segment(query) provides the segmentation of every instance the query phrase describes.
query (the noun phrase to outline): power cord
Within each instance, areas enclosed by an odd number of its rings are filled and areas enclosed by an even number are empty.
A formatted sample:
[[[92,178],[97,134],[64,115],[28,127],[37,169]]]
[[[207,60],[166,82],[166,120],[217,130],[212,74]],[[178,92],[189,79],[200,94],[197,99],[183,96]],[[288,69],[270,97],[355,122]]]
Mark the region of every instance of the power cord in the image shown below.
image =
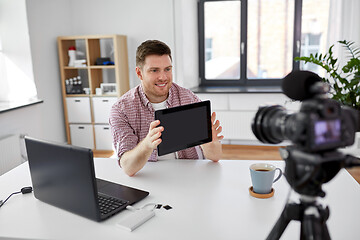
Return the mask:
[[[31,193],[32,191],[32,187],[23,187],[19,192],[15,192],[11,194],[3,201],[1,199],[0,203],[0,207],[2,207],[8,199],[12,196],[16,194],[23,193],[21,194]]]

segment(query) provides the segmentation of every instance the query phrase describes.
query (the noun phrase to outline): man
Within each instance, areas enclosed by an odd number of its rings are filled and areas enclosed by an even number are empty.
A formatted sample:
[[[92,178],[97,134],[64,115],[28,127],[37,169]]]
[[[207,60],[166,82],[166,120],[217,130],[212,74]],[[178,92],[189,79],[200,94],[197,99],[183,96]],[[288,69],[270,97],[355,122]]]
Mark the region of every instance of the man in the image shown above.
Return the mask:
[[[161,135],[164,129],[160,124],[159,120],[154,121],[154,114],[155,110],[173,107],[181,105],[189,104],[201,101],[198,97],[189,90],[181,87],[172,82],[172,61],[171,50],[165,43],[155,40],[149,40],[144,42],[138,47],[136,55],[136,73],[141,82],[141,84],[125,93],[112,107],[109,121],[113,137],[113,141],[119,160],[119,164],[129,176],[134,176],[137,172],[143,168],[147,161],[156,161],[160,159],[172,158],[191,159],[207,158],[215,162],[221,158],[222,154],[222,149],[220,141],[224,136],[218,136],[222,130],[220,123],[216,118],[216,114],[214,112],[211,117],[212,127],[212,142],[199,146],[186,149],[164,156],[158,157],[156,148],[161,142]]]

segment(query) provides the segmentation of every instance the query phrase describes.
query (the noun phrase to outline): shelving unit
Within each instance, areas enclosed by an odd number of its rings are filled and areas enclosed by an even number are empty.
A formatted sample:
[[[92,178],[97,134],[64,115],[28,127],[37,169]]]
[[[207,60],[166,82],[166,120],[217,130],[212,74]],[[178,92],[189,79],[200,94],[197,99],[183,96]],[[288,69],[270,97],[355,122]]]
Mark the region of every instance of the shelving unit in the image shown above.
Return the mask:
[[[67,139],[68,143],[79,146],[86,147],[93,149],[94,153],[105,154],[112,152],[112,139],[108,122],[111,105],[122,95],[129,90],[128,54],[127,53],[127,37],[122,35],[88,35],[86,36],[61,36],[57,38],[62,91]],[[86,60],[86,66],[81,66],[77,67],[69,66],[69,58],[68,49],[73,46],[76,48],[77,54],[76,56],[77,60]],[[68,90],[70,79],[80,76],[82,83],[76,87],[82,92],[75,94]],[[116,91],[99,94],[96,89],[101,87],[102,83],[112,84],[116,86]],[[97,58],[109,58],[114,65],[95,65]],[[88,88],[88,95],[83,89]]]

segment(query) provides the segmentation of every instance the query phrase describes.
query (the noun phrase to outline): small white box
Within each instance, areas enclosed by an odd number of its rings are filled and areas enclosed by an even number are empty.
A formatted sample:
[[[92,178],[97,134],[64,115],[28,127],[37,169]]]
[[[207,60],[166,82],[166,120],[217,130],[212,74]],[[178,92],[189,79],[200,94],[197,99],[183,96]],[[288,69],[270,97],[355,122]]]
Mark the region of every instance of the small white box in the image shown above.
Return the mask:
[[[91,124],[70,124],[69,127],[70,127],[70,131],[71,143],[72,145],[94,149],[94,143],[93,128]]]
[[[91,123],[91,117],[90,102],[89,97],[67,97],[66,100],[68,116],[68,119],[69,123]]]
[[[93,97],[92,99],[94,114],[94,123],[104,123],[108,124],[109,122],[110,111],[113,104],[117,101],[117,97]]]
[[[99,150],[113,150],[113,145],[111,132],[110,127],[109,125],[94,125],[95,131],[95,135],[96,149]]]

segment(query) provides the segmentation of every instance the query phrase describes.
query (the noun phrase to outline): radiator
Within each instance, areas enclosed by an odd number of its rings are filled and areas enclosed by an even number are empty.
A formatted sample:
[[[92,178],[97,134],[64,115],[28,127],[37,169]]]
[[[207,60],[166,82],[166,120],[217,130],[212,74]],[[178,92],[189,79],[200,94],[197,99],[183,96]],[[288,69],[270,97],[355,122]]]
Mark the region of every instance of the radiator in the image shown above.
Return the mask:
[[[20,144],[20,136],[15,134],[13,135],[9,135],[1,137],[0,138],[0,175],[1,175],[19,165],[23,162],[22,160]]]
[[[224,140],[257,140],[251,130],[251,122],[255,112],[249,111],[250,112],[244,111],[217,111],[216,113],[219,120],[223,129],[221,135],[224,135]]]

